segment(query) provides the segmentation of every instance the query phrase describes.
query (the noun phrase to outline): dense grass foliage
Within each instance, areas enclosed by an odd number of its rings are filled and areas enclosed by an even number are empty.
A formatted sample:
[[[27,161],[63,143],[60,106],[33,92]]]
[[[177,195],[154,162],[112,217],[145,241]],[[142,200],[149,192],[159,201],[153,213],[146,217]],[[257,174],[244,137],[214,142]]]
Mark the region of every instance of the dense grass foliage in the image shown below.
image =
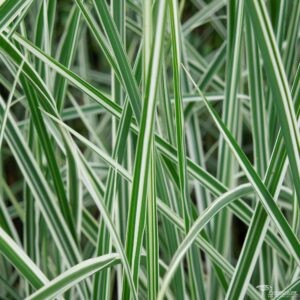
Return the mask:
[[[296,299],[300,294],[300,136],[299,125],[300,103],[300,0],[96,0],[0,0],[0,299],[211,299]]]

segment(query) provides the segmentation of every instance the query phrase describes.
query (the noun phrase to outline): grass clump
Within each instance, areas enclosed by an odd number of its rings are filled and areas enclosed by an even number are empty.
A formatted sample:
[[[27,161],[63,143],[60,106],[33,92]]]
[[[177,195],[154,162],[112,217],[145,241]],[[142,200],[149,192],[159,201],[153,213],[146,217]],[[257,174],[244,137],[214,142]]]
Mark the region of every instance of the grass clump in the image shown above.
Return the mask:
[[[296,298],[300,292],[299,279],[300,252],[299,233],[300,166],[300,134],[299,129],[300,95],[299,38],[300,2],[251,0],[230,1],[124,0],[62,1],[0,0],[0,166],[0,299],[7,299],[139,299],[229,299]]]

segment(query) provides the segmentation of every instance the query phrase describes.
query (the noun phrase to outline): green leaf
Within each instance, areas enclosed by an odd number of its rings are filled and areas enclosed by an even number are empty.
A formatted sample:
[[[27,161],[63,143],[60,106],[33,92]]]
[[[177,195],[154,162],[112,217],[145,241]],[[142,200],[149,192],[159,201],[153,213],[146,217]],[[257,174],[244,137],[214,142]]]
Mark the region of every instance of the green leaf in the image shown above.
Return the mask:
[[[113,266],[121,261],[120,260],[118,254],[111,253],[111,254],[104,255],[99,257],[93,258],[83,261],[69,269],[52,280],[45,284],[42,288],[38,289],[35,293],[26,298],[27,300],[40,299],[52,299],[60,295],[86,278],[94,274],[94,273]]]
[[[5,232],[1,227],[0,229],[0,251],[18,270],[35,288],[39,288],[49,281],[48,279],[27,255]]]

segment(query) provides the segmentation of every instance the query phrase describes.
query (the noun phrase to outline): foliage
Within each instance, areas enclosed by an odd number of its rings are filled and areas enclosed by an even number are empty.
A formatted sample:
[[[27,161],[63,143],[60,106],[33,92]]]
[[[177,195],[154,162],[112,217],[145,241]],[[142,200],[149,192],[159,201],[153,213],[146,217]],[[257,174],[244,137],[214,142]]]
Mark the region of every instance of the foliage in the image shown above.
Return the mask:
[[[299,35],[300,1],[231,0],[227,1],[181,0],[122,0],[62,1],[6,0],[0,2],[0,163],[0,299],[53,299],[61,296],[67,299],[248,299],[295,297],[299,289],[300,244],[299,240],[300,158],[300,134],[299,130],[300,96]]]

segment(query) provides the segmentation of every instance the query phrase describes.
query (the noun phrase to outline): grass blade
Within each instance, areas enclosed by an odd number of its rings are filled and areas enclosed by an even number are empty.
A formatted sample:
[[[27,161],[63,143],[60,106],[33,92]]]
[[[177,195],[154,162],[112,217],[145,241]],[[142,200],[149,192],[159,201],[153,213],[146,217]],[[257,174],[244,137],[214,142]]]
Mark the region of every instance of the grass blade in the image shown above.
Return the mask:
[[[79,263],[60,275],[44,285],[44,286],[28,297],[26,298],[27,300],[40,299],[52,299],[61,294],[82,280],[98,271],[113,266],[119,262],[119,258],[117,254],[110,253],[112,254],[105,255],[98,257],[89,259]]]

